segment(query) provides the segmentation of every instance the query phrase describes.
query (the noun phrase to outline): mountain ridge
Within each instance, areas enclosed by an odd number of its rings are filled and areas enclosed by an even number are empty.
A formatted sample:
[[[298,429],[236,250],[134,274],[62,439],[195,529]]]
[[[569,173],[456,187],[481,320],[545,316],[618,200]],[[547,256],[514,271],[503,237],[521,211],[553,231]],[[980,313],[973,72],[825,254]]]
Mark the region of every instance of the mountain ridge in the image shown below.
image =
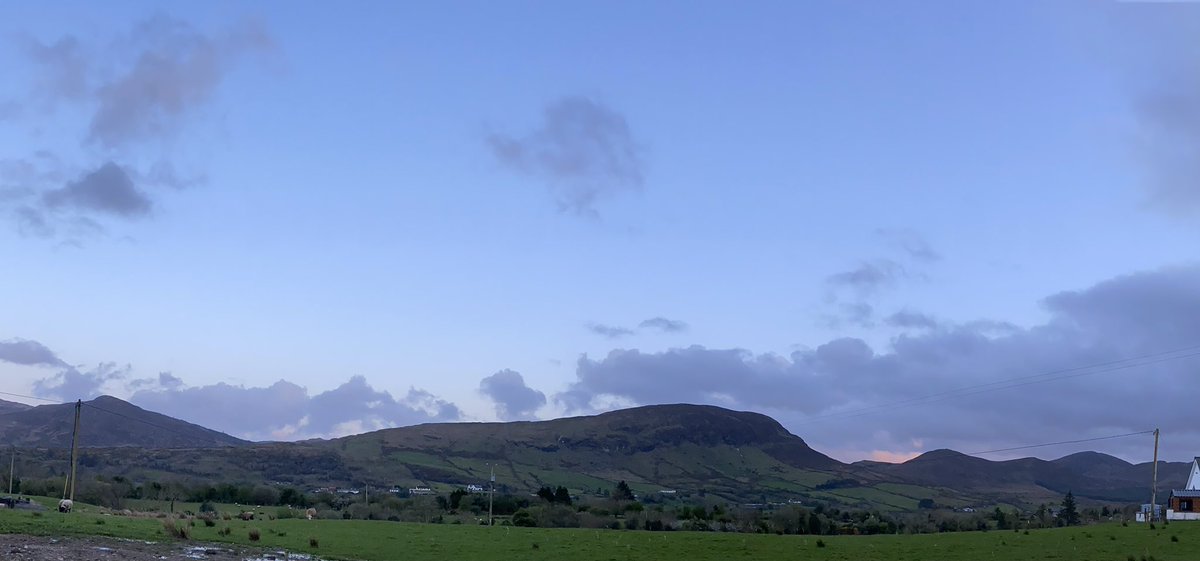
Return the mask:
[[[134,447],[149,448],[172,448],[230,446],[244,445],[248,442],[223,433],[159,413],[146,410],[118,398],[104,395],[82,403],[80,441],[80,448]],[[75,404],[68,403],[0,410],[0,441],[20,447],[36,447],[53,448],[70,446]]]
[[[326,440],[250,443],[105,396],[87,404],[82,441],[87,468],[101,474],[139,480],[183,477],[213,481],[269,482],[311,488],[335,486],[416,486],[446,489],[486,482],[493,470],[501,489],[524,494],[543,486],[561,485],[578,492],[599,492],[624,479],[641,494],[665,490],[751,502],[778,500],[824,501],[889,510],[917,510],[923,501],[954,508],[988,504],[1032,504],[1058,501],[1067,490],[1084,500],[1115,502],[1143,501],[1149,486],[1150,464],[1135,464],[1098,452],[1079,452],[1053,460],[1030,458],[994,461],[946,449],[930,451],[902,463],[864,461],[846,464],[819,452],[767,415],[704,405],[678,404],[654,405],[544,421],[436,423],[386,429]],[[22,447],[43,446],[46,470],[63,470],[74,408],[69,403],[0,414],[0,439],[15,439]],[[1160,463],[1160,490],[1184,482],[1189,463]],[[46,417],[38,430],[22,432],[12,426],[13,420]],[[114,436],[108,441],[96,438],[99,433]],[[98,427],[107,418],[108,428]]]

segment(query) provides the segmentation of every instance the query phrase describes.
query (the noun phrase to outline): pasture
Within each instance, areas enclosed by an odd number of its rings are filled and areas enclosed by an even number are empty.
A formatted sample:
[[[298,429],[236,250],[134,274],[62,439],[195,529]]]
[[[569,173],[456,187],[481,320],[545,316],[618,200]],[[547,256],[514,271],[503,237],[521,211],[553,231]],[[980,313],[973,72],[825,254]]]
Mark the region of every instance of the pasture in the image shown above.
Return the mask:
[[[673,559],[697,561],[740,559],[869,560],[908,561],[993,559],[998,560],[1190,560],[1200,559],[1200,524],[1175,523],[1152,530],[1143,525],[1112,524],[1047,530],[974,532],[916,535],[859,536],[805,536],[523,528],[399,523],[376,521],[278,519],[249,521],[218,519],[211,528],[198,519],[190,528],[190,542],[227,543],[315,554],[324,558],[382,561],[404,558],[434,561],[505,561],[513,559],[541,559],[557,561],[623,561]],[[151,541],[178,541],[166,535],[161,518],[112,516],[87,507],[73,514],[0,510],[0,533],[48,536],[95,535]],[[251,530],[258,530],[260,541],[250,541]],[[219,532],[228,526],[228,535]]]

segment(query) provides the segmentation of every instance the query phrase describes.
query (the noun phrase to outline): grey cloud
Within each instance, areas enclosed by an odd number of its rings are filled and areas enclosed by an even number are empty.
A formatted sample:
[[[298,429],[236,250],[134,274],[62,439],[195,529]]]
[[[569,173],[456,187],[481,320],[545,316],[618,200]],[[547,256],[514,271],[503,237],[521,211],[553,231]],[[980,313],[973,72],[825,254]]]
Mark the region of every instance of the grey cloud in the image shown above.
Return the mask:
[[[880,259],[874,261],[864,262],[855,268],[831,275],[826,279],[828,284],[835,287],[852,289],[864,295],[872,293],[882,288],[893,286],[902,278],[906,276],[906,270],[900,264],[888,259]]]
[[[595,323],[590,323],[585,326],[590,332],[612,339],[616,339],[633,334],[633,330],[627,328],[616,326],[612,326]]]
[[[0,361],[21,365],[34,366],[67,367],[68,365],[63,361],[49,348],[37,341],[15,338],[0,342]]]
[[[1173,214],[1190,216],[1200,212],[1200,79],[1196,75],[1196,68],[1200,68],[1200,56],[1189,74],[1181,74],[1158,90],[1142,99],[1137,108],[1137,113],[1144,136],[1143,156],[1151,169],[1150,180],[1147,184],[1152,205]]]
[[[674,333],[683,332],[688,329],[688,325],[684,321],[674,320],[659,316],[642,321],[639,325],[640,328],[644,328],[656,329],[668,333]]]
[[[1200,35],[1200,11],[1194,3],[1162,3],[1153,9],[1125,10],[1120,14],[1121,30],[1134,32],[1127,42],[1134,66],[1131,82],[1138,88],[1132,92],[1132,111],[1138,127],[1138,154],[1144,162],[1147,172],[1144,185],[1150,204],[1165,213],[1187,220],[1200,215],[1200,47],[1195,38]]]
[[[131,396],[130,401],[140,406],[251,440],[291,440],[334,437],[373,430],[431,422],[455,421],[462,417],[458,407],[423,390],[412,388],[400,399],[386,391],[376,390],[361,376],[355,376],[336,388],[313,395],[299,385],[283,380],[266,387],[245,387],[222,383],[194,387],[184,384],[176,378],[154,388],[140,389]],[[245,411],[254,411],[254,415],[246,415]]]
[[[272,48],[273,41],[259,25],[247,25],[214,37],[206,36],[184,22],[164,17],[155,17],[138,24],[133,36],[140,49],[133,62],[113,79],[98,86],[95,94],[98,105],[89,129],[88,139],[111,148],[128,142],[159,138],[174,131],[185,116],[196,107],[207,102],[237,59],[248,53]]]
[[[40,74],[36,81],[36,95],[51,105],[60,100],[81,101],[90,95],[90,74],[92,64],[79,41],[73,36],[66,36],[51,44],[45,44],[30,38],[25,39],[25,50],[31,60],[37,64]]]
[[[884,320],[887,325],[900,328],[930,329],[934,329],[938,327],[938,323],[936,319],[926,314],[908,310],[901,310],[890,315]]]
[[[62,243],[79,246],[79,238],[102,231],[94,217],[129,219],[148,216],[157,194],[144,188],[182,188],[206,181],[204,173],[179,174],[166,155],[147,168],[138,163],[137,151],[148,145],[157,150],[173,146],[172,139],[209,102],[236,63],[250,54],[274,48],[273,40],[260,25],[250,23],[213,33],[201,32],[185,22],[161,16],[141,21],[126,35],[105,43],[88,44],[71,35],[47,44],[31,38],[25,40],[25,51],[36,72],[27,103],[40,103],[51,109],[63,105],[83,113],[89,125],[79,133],[81,142],[95,156],[103,156],[101,163],[80,165],[63,162],[43,150],[26,159],[0,161],[0,210],[11,217],[22,234],[38,237],[73,236]],[[17,102],[4,102],[0,122],[26,112]],[[117,154],[125,163],[111,160]],[[88,220],[95,228],[83,228]]]
[[[1068,440],[1145,429],[1144,410],[1155,410],[1155,422],[1171,433],[1181,449],[1200,449],[1200,430],[1192,420],[1189,393],[1169,389],[1191,387],[1200,357],[1182,355],[1124,370],[1071,371],[1073,376],[1035,386],[1036,391],[1013,388],[973,393],[953,390],[1090,365],[1111,364],[1117,360],[1195,346],[1200,337],[1200,264],[1145,272],[1104,281],[1088,289],[1058,293],[1046,299],[1047,322],[1023,328],[993,321],[951,325],[898,336],[888,349],[876,350],[859,339],[843,338],[785,356],[695,346],[654,353],[617,349],[600,358],[580,357],[574,382],[555,399],[571,411],[586,411],[609,398],[637,404],[695,402],[762,411],[773,415],[818,446],[835,452],[853,442],[883,450],[922,448],[950,447],[967,451],[1030,443],[1028,434],[1038,434],[1036,441]],[[1116,442],[1111,449],[1119,454],[1141,444]],[[921,406],[876,406],[909,400]]]
[[[55,227],[50,224],[44,214],[39,210],[30,206],[23,205],[15,208],[12,212],[18,231],[21,235],[43,238],[50,237],[54,235],[56,231]]]
[[[56,210],[66,208],[77,210],[97,212],[127,218],[137,218],[150,213],[152,202],[145,193],[137,189],[129,175],[122,167],[112,162],[108,162],[99,168],[90,172],[61,188],[44,193],[42,199],[47,208]]]
[[[522,137],[514,137],[502,134],[491,134],[486,139],[489,148],[500,163],[515,171],[541,179],[547,183],[562,209],[584,214],[594,214],[597,201],[623,191],[640,189],[644,182],[644,166],[642,153],[624,117],[605,105],[585,97],[565,97],[547,105],[540,128]]]
[[[127,376],[130,370],[129,365],[121,366],[110,362],[100,364],[91,370],[81,371],[74,367],[69,367],[52,376],[36,381],[33,386],[35,395],[39,397],[55,399],[62,401],[87,400],[103,394],[102,390],[107,383],[123,379]]]
[[[503,420],[525,420],[534,418],[534,413],[547,402],[545,393],[528,387],[520,373],[506,369],[484,378],[480,382],[479,391],[495,403],[497,415]]]
[[[903,252],[910,258],[916,261],[929,263],[939,261],[942,257],[940,253],[933,249],[926,239],[914,230],[905,228],[880,228],[875,231],[876,235],[882,238],[890,245]]]

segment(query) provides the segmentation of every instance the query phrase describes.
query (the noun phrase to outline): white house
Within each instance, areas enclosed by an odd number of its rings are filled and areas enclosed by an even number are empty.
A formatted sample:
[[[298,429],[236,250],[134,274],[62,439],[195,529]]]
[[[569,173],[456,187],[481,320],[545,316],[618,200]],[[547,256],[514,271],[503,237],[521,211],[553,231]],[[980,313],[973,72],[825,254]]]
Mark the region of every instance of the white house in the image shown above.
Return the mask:
[[[1184,489],[1172,491],[1168,504],[1166,520],[1200,520],[1200,457],[1196,457],[1192,463],[1190,474]]]

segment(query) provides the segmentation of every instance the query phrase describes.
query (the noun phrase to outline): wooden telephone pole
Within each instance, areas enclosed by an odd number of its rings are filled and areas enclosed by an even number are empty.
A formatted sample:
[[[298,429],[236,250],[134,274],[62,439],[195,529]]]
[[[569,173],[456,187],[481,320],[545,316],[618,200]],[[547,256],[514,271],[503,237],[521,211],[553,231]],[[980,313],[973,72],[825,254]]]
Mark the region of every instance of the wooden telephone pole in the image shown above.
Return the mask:
[[[494,526],[493,511],[493,505],[495,486],[495,478],[494,465],[490,471],[490,478],[489,503],[489,513],[488,526]]]
[[[12,454],[10,460],[10,473],[9,480],[8,493],[10,496],[13,495],[14,485],[15,467],[15,463],[16,449],[14,444],[12,450]]]
[[[1157,512],[1156,506],[1157,490],[1158,455],[1159,439],[1160,432],[1157,427],[1154,431],[1154,450],[1152,476],[1152,483],[1151,510],[1147,517],[1147,522],[1152,522]]]
[[[82,401],[78,399],[75,408],[75,412],[74,425],[72,435],[71,460],[70,472],[67,480],[67,484],[64,485],[64,499],[74,500],[76,485],[76,480],[78,453],[78,435],[80,427],[80,417],[82,405]]]

